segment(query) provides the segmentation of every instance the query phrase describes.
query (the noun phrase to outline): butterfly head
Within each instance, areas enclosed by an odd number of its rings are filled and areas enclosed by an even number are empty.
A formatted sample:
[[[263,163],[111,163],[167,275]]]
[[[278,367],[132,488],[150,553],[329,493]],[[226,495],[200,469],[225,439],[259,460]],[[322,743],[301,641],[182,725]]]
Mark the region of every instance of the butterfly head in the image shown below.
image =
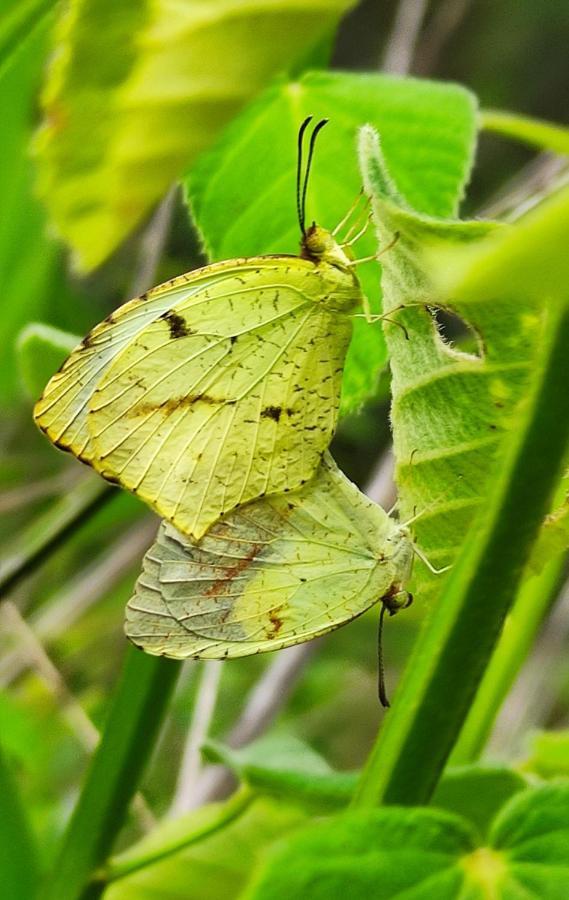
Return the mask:
[[[338,243],[330,232],[313,222],[311,226],[304,231],[301,241],[301,257],[316,262],[325,262],[340,268],[349,269],[351,258],[343,247]]]

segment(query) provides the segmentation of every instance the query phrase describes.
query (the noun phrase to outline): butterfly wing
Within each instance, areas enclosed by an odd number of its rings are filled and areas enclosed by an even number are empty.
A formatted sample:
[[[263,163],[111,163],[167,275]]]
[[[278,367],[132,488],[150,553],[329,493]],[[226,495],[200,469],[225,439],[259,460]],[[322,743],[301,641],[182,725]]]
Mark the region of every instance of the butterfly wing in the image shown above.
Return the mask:
[[[127,607],[126,636],[147,652],[177,658],[196,657],[214,659],[243,656],[290,646],[324,634],[362,613],[407,579],[412,549],[387,539],[398,531],[385,512],[358,492],[327,455],[314,480],[294,493],[262,499],[230,514],[214,525],[198,545],[179,533],[170,524],[162,523],[156,542],[147,553],[134,595]]]
[[[89,432],[96,451],[92,464],[105,476],[133,491],[186,534],[199,539],[222,514],[262,495],[294,489],[311,478],[335,430],[343,364],[351,333],[351,318],[319,302],[334,286],[313,263],[295,258],[259,258],[241,262],[239,267],[220,269],[219,278],[181,301],[143,328],[105,370],[90,401]]]
[[[211,281],[219,278],[219,265],[213,265],[174,279],[125,304],[93,329],[73,351],[60,369],[50,380],[34,409],[34,420],[55,445],[71,452],[85,463],[92,464],[95,451],[87,425],[88,404],[98,383],[106,370],[120,352],[146,327],[155,319],[185,299],[206,288]],[[234,261],[234,269],[240,261]]]

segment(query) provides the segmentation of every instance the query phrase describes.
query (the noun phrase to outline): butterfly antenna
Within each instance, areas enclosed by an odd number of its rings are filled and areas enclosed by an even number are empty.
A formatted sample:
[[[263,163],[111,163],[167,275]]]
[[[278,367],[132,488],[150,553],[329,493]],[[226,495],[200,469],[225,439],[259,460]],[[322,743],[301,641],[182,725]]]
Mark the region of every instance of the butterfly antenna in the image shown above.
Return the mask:
[[[317,135],[328,122],[328,119],[322,119],[315,126],[311,135],[310,140],[308,155],[300,205],[301,217],[301,229],[304,236],[305,233],[305,212],[307,191],[311,167]]]
[[[383,602],[379,618],[378,633],[378,695],[381,705],[385,708],[389,708],[390,704],[386,690],[383,651],[383,629],[384,619],[387,607]]]
[[[304,213],[301,201],[302,162],[303,150],[303,140],[305,131],[313,117],[309,115],[301,125],[298,132],[297,155],[296,190],[297,213],[299,225],[303,236],[305,235],[305,228]]]

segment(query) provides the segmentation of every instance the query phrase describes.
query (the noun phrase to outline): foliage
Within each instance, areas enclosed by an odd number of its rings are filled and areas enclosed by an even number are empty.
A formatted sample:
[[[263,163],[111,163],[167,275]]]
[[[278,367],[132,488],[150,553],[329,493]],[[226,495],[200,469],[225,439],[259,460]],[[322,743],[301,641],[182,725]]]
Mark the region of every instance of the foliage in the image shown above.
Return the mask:
[[[271,900],[288,896],[307,896],[319,900],[343,891],[356,900],[367,897],[390,898],[412,891],[414,896],[445,898],[467,897],[473,899],[491,896],[501,900],[526,894],[562,899],[569,885],[567,857],[569,789],[565,784],[524,791],[505,804],[491,824],[487,842],[481,842],[471,824],[457,816],[433,810],[392,808],[351,814],[340,821],[314,825],[283,843],[257,875],[244,897]]]
[[[80,266],[89,269],[101,263],[134,227],[233,114],[272,75],[298,62],[314,45],[329,34],[342,13],[352,5],[353,0],[296,3],[285,0],[203,2],[195,5],[131,0],[118,4],[97,0],[74,0],[60,21],[56,37],[58,48],[43,93],[43,119],[37,142],[40,189],[61,235],[73,246]],[[216,58],[216,66],[204,70],[204,60]],[[100,67],[100,57],[104,55],[107,65]]]
[[[193,169],[185,182],[187,194],[208,255],[214,260],[261,253],[297,252],[298,236],[294,208],[295,151],[298,122],[315,110],[332,120],[327,135],[321,141],[311,180],[308,216],[330,230],[340,221],[357,197],[362,182],[354,152],[358,127],[369,120],[381,131],[387,161],[417,209],[430,215],[447,216],[455,214],[469,175],[474,146],[476,105],[474,97],[459,86],[427,83],[411,79],[403,81],[379,75],[356,75],[310,72],[296,82],[279,82],[235,119],[214,146]],[[379,373],[386,361],[386,351],[379,327],[372,329],[357,319],[343,377],[341,412],[354,412],[376,391]],[[380,290],[376,263],[370,263],[357,271],[373,309],[380,310]],[[375,252],[372,234],[357,242],[359,258]],[[412,149],[418,142],[422,148],[419,156]],[[408,153],[413,152],[412,172]]]
[[[534,652],[538,634],[559,594],[568,544],[566,358],[569,195],[561,177],[542,194],[540,180],[507,225],[478,215],[478,206],[530,158],[529,147],[567,154],[568,130],[545,120],[558,115],[565,92],[551,89],[567,10],[558,0],[544,13],[512,0],[488,13],[473,4],[468,26],[451,37],[432,80],[377,74],[375,38],[390,42],[385,10],[373,20],[366,3],[340,25],[351,0],[207,0],[191,3],[73,0],[65,5],[7,0],[0,11],[0,92],[4,124],[0,258],[4,291],[0,401],[10,412],[0,446],[0,519],[6,531],[0,581],[5,599],[0,640],[0,780],[6,809],[1,824],[0,882],[10,898],[82,900],[320,897],[512,898],[531,895],[556,900],[569,895],[568,672],[561,646],[567,616],[561,604]],[[342,420],[332,451],[361,485],[393,438],[400,520],[409,520],[419,551],[436,567],[454,563],[451,573],[435,575],[417,559],[412,586],[417,602],[384,628],[385,655],[393,705],[383,721],[376,702],[377,609],[295,657],[296,650],[222,664],[217,699],[204,690],[208,669],[125,651],[122,616],[156,523],[136,499],[108,486],[50,448],[31,427],[31,404],[77,338],[144,282],[146,287],[212,259],[298,250],[294,187],[297,126],[308,114],[331,119],[317,146],[309,190],[308,215],[331,229],[354,203],[362,178],[372,201],[373,224],[356,244],[357,258],[385,249],[380,259],[357,268],[374,311],[389,316],[380,325],[356,320],[342,387]],[[509,742],[511,725],[526,714],[509,690],[531,652],[540,710],[530,723],[536,734]],[[433,52],[444,4],[434,3],[418,41],[417,70]],[[181,177],[186,204],[170,196],[142,231],[147,215]],[[197,809],[171,814],[188,783]],[[517,107],[524,98],[539,118],[485,107]],[[238,784],[215,795],[221,769]],[[69,258],[91,272],[87,279],[68,272]],[[341,60],[368,69],[359,73],[339,70]],[[366,224],[362,200],[353,218]],[[461,204],[477,215],[458,219]]]

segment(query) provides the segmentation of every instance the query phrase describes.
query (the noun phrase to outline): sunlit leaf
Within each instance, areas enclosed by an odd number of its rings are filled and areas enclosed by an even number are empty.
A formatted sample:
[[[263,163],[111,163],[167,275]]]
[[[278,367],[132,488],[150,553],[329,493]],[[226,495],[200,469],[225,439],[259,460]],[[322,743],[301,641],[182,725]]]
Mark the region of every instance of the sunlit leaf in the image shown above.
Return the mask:
[[[127,0],[118,4],[101,0],[72,0],[62,15],[55,39],[55,52],[43,98],[44,119],[37,141],[40,193],[60,234],[74,249],[77,263],[86,270],[96,266],[110,254],[238,109],[275,74],[306,55],[309,49],[332,31],[342,14],[352,6],[355,0],[303,0],[206,0],[200,3],[172,3],[167,0]]]

